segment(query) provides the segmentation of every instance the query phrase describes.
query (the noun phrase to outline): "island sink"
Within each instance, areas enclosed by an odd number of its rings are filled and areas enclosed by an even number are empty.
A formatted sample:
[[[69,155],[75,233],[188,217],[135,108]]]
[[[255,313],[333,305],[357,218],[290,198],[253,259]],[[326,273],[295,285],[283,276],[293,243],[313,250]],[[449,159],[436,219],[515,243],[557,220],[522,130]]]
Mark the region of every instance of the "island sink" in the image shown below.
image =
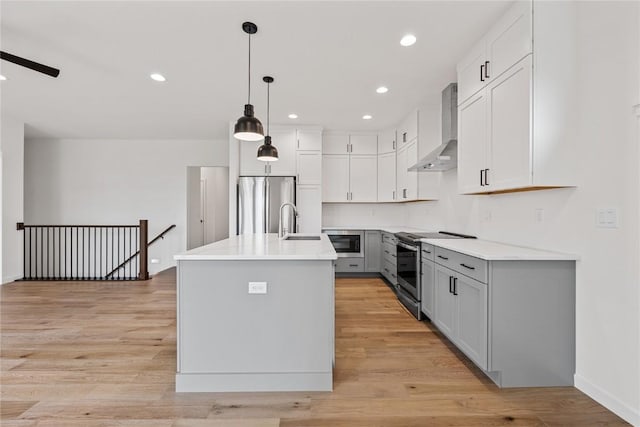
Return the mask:
[[[289,235],[282,239],[285,240],[302,240],[300,241],[306,240],[313,241],[317,241],[321,240],[320,236],[303,236],[293,235]]]

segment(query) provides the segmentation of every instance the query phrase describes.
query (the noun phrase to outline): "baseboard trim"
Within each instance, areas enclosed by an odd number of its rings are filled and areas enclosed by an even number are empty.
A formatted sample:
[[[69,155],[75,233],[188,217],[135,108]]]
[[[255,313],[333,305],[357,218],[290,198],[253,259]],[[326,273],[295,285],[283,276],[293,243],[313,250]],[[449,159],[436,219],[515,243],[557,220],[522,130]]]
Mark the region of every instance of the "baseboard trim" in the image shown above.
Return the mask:
[[[22,275],[17,275],[13,276],[4,277],[3,276],[1,285],[7,284],[13,282],[17,280],[22,279]]]
[[[574,377],[575,387],[602,405],[634,426],[640,426],[640,408],[633,408],[622,402],[617,398],[605,390],[592,383],[583,377],[575,373]]]
[[[333,391],[333,379],[332,370],[326,372],[274,373],[176,373],[176,392],[268,392]]]

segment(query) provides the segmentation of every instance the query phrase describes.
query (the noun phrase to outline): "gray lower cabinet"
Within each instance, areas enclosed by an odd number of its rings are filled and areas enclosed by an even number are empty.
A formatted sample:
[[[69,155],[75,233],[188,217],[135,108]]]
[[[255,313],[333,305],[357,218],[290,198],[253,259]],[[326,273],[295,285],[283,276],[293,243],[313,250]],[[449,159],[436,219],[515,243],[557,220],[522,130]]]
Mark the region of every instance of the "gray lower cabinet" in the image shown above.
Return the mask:
[[[464,254],[435,247],[435,281],[433,315],[432,320],[436,327],[489,377],[500,387],[535,387],[572,385],[575,371],[575,261],[559,260],[509,260],[487,261]],[[422,310],[427,314],[428,306],[423,302]]]
[[[436,265],[435,269],[437,278],[436,295],[437,306],[435,324],[445,335],[479,367],[486,370],[487,366],[487,285],[471,278],[465,276],[440,265]]]
[[[421,243],[421,250],[421,310],[429,319],[434,320],[435,278],[435,264],[434,262],[435,250],[434,246],[426,243]]]
[[[335,269],[335,273],[361,273],[365,271],[365,257],[343,257],[336,260]]]
[[[370,272],[379,273],[381,270],[381,247],[382,243],[381,232],[377,230],[369,230],[365,232],[365,272]]]
[[[397,240],[394,234],[382,231],[381,234],[382,239],[381,252],[381,273],[393,286],[397,285],[397,259],[396,246]]]

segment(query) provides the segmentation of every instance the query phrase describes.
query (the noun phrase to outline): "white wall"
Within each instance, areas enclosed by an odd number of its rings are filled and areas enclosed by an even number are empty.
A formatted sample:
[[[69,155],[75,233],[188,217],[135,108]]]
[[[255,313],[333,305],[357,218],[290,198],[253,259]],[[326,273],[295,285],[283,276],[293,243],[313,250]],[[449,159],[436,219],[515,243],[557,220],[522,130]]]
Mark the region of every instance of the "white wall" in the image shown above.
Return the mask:
[[[226,166],[228,161],[227,142],[203,140],[30,140],[25,142],[25,222],[51,224],[134,224],[140,219],[149,219],[149,239],[153,238],[165,228],[176,223],[176,228],[150,248],[149,258],[159,258],[160,264],[149,264],[151,274],[174,265],[173,255],[186,249],[186,214],[187,166],[217,165]]]
[[[24,123],[3,113],[1,120],[0,152],[2,153],[2,245],[1,253],[2,263],[1,275],[2,284],[21,278],[23,274],[23,266],[22,259],[23,247],[22,232],[16,231],[16,222],[23,222],[24,205],[23,201],[24,134]]]
[[[639,2],[582,2],[579,6],[578,30],[580,43],[577,55],[580,73],[576,77],[579,90],[578,124],[574,132],[581,148],[575,155],[575,161],[580,163],[577,188],[485,196],[457,196],[456,170],[442,173],[442,199],[435,204],[423,203],[408,204],[405,208],[409,226],[432,229],[431,224],[441,221],[444,229],[477,235],[481,238],[580,254],[581,259],[577,264],[577,311],[576,386],[632,423],[640,425],[640,273],[637,268],[640,261],[640,172],[639,135],[633,106],[639,102],[640,68]],[[616,207],[619,213],[619,227],[615,229],[595,228],[595,215],[597,207]],[[536,222],[535,209],[544,209],[544,222]]]

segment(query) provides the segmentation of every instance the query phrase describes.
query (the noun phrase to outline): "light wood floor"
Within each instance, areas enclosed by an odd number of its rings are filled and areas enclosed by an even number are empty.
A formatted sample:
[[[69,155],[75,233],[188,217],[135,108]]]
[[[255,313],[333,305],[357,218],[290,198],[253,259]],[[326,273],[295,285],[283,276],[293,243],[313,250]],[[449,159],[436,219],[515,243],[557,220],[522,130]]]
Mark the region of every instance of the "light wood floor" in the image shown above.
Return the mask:
[[[173,391],[176,360],[175,271],[168,271],[145,283],[91,283],[21,282],[1,287],[1,426],[147,426],[151,427],[188,426],[363,426],[433,426],[546,425],[561,426],[626,425],[623,421],[574,388],[499,390],[427,323],[418,322],[401,309],[390,290],[380,279],[339,279],[336,285],[336,350],[335,389],[332,393],[217,394],[211,393],[177,394]]]

